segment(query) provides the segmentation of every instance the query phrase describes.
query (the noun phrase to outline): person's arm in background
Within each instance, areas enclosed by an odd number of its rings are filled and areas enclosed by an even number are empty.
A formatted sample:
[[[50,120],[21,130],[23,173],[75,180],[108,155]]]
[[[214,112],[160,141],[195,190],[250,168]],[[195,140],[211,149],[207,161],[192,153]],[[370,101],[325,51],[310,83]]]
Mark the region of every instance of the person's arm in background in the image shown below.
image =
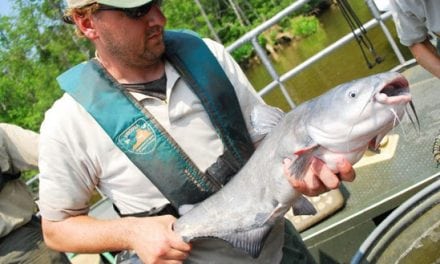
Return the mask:
[[[18,126],[4,123],[0,123],[0,130],[4,135],[4,145],[6,148],[4,152],[8,155],[8,159],[4,159],[7,164],[0,164],[2,171],[18,172],[38,168],[38,154],[39,134],[33,131],[24,129]]]
[[[440,77],[440,56],[437,52],[436,48],[432,44],[429,39],[425,39],[422,43],[416,43],[410,46],[409,48],[414,57],[420,65],[430,72],[439,79]]]
[[[437,77],[440,78],[440,57],[435,47],[431,43],[429,39],[429,30],[426,24],[431,16],[435,15],[439,4],[435,1],[429,3],[433,6],[429,6],[427,2],[419,1],[408,1],[390,0],[390,5],[395,25],[401,44],[402,44],[408,47],[416,60],[420,65]],[[432,10],[426,10],[431,7]]]
[[[19,227],[24,225],[30,221],[35,209],[35,204],[31,193],[24,182],[18,179],[22,171],[37,168],[38,156],[38,134],[32,131],[24,129],[18,126],[4,123],[0,123],[0,238],[3,238]],[[0,264],[8,257],[9,252],[0,252]]]

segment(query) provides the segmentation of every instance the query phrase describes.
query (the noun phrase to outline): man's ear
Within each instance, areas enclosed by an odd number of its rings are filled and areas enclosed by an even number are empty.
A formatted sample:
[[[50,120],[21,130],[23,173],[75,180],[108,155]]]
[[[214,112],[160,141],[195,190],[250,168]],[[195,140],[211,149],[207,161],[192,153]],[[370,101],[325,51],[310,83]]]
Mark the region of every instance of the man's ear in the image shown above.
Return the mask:
[[[93,19],[89,16],[86,16],[77,14],[73,14],[73,19],[75,23],[79,29],[84,35],[86,37],[91,40],[98,38],[98,35],[96,31]]]

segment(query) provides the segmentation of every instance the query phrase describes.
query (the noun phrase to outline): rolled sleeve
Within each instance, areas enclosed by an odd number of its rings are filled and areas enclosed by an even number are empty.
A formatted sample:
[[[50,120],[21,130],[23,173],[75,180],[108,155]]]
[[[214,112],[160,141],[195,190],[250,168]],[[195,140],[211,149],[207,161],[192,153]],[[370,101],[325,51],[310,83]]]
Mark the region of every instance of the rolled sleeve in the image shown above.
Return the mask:
[[[70,125],[60,120],[60,109],[55,108],[46,114],[46,118],[41,127],[39,153],[40,180],[39,191],[39,199],[38,203],[41,215],[48,220],[53,221],[60,221],[72,216],[83,215],[88,213],[89,209],[89,201],[94,191],[96,181],[91,177],[90,166],[87,156],[81,152],[75,150],[80,148],[77,141],[73,141],[65,132],[68,131],[73,134],[78,134],[75,127],[74,122]]]
[[[419,43],[424,41],[428,35],[428,30],[426,24],[426,18],[425,5],[416,1],[411,2],[405,1],[391,0],[391,5],[393,18],[396,26],[397,33],[401,43],[406,46],[410,46],[416,43]]]

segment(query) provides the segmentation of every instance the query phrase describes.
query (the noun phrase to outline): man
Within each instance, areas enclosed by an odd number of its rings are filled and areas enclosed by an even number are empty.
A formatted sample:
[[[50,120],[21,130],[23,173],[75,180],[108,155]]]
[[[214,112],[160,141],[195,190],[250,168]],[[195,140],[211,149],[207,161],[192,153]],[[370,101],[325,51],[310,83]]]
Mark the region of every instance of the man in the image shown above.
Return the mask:
[[[440,35],[440,21],[439,17],[440,9],[440,2],[436,0],[391,0],[391,6],[398,35],[402,44],[409,47],[410,50],[414,57],[420,65],[437,77],[440,78],[440,56],[437,50],[430,41],[431,36],[428,34],[433,33],[438,39]],[[439,46],[439,42],[437,38],[437,46]]]
[[[0,263],[70,263],[64,254],[53,251],[44,244],[41,228],[40,220],[34,214],[36,207],[34,200],[26,185],[19,178],[21,171],[37,169],[38,153],[38,134],[32,131],[10,124],[0,123]]]
[[[75,23],[79,33],[92,41],[96,48],[96,58],[75,67],[57,78],[61,87],[67,92],[47,113],[41,128],[40,159],[40,206],[46,243],[56,249],[71,252],[134,251],[144,263],[179,263],[185,261],[203,263],[274,263],[282,261],[314,262],[296,232],[289,232],[290,236],[284,236],[285,223],[280,223],[270,233],[262,253],[256,260],[218,240],[210,239],[191,245],[186,243],[172,231],[172,225],[178,216],[174,209],[180,205],[199,202],[220,188],[244,163],[252,153],[256,139],[251,140],[249,114],[254,105],[264,103],[257,95],[239,67],[221,45],[209,40],[202,40],[188,33],[163,31],[166,20],[160,9],[159,0],[111,1],[69,0],[66,21]],[[340,180],[354,180],[354,172],[348,161],[340,161],[339,178],[318,160],[314,160],[303,181],[292,181],[291,185],[306,194],[315,195],[337,187]],[[109,197],[122,218],[104,221],[88,216],[89,200],[95,186]],[[282,251],[284,240],[296,243],[287,253]]]

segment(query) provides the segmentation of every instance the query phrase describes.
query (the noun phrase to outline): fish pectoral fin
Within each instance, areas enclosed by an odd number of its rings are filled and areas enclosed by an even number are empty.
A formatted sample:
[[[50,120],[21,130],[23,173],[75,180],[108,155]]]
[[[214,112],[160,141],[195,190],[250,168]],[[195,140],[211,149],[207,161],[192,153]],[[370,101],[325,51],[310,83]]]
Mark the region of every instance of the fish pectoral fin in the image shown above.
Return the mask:
[[[308,169],[313,156],[313,151],[311,150],[306,152],[305,152],[293,159],[290,159],[293,161],[289,167],[289,171],[291,176],[295,177],[296,180],[300,180],[304,178]]]
[[[293,154],[294,155],[291,159],[293,162],[290,167],[290,174],[295,176],[296,179],[302,179],[305,175],[306,171],[309,166],[316,149],[320,147],[321,146],[316,143],[310,138],[308,138],[305,144],[301,147],[296,149]]]
[[[272,226],[268,225],[264,225],[259,227],[244,231],[238,231],[232,232],[226,235],[218,236],[221,239],[226,241],[231,244],[235,248],[243,250],[247,253],[254,258],[257,258],[260,254],[264,245],[264,243],[272,227]]]
[[[315,215],[317,212],[315,208],[311,202],[305,197],[301,195],[295,202],[292,207],[293,213],[295,215]]]

